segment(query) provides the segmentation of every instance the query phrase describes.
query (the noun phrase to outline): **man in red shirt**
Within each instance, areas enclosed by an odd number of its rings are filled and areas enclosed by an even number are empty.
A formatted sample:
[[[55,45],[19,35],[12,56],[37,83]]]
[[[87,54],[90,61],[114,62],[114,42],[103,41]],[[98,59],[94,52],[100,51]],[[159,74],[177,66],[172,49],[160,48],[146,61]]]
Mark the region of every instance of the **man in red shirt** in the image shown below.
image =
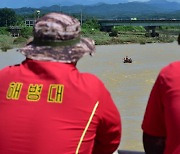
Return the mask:
[[[121,123],[119,113],[112,99],[110,94],[101,81],[94,75],[87,73],[80,73],[75,65],[80,58],[86,54],[92,55],[95,50],[94,40],[80,37],[80,24],[78,20],[65,14],[51,13],[44,16],[37,21],[34,27],[34,39],[25,47],[19,50],[22,54],[26,56],[26,60],[21,64],[4,68],[0,72],[0,154],[89,154],[112,154],[117,148],[119,144],[121,135]]]
[[[178,153],[180,152],[180,150],[178,150],[180,146],[180,62],[178,61],[179,62],[174,62],[165,67],[161,70],[159,74],[152,90],[150,96],[146,110],[142,127],[144,133],[143,134],[143,140],[145,151],[148,154],[159,154],[163,153],[167,154]],[[180,36],[179,34],[178,42],[180,45]]]

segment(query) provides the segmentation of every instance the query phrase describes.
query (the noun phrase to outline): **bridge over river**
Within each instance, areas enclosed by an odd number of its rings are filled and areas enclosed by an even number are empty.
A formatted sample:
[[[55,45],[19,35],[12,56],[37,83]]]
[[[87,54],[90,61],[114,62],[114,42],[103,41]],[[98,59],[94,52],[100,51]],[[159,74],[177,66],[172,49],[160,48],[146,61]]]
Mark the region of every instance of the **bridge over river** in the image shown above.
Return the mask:
[[[141,26],[145,27],[145,29],[149,32],[151,29],[152,31],[152,35],[157,35],[157,33],[155,31],[156,27],[163,26],[180,26],[180,19],[170,19],[172,20],[165,19],[159,20],[161,19],[141,20],[138,19],[137,21],[136,19],[130,20],[114,19],[98,19],[98,23],[100,24],[102,30],[108,31],[112,29],[112,27],[117,26]]]

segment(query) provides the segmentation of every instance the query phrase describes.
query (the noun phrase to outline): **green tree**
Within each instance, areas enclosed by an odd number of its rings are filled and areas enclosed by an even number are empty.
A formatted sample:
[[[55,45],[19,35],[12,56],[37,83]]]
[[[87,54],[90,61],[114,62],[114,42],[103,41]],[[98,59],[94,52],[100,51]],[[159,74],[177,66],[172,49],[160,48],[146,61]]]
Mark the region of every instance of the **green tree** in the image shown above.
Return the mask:
[[[83,23],[82,27],[85,28],[90,28],[93,29],[91,28],[98,29],[100,28],[100,26],[97,20],[95,19],[88,19]]]
[[[0,27],[11,26],[15,25],[16,21],[16,14],[14,10],[7,8],[2,8],[4,9],[0,9]]]
[[[25,21],[24,17],[20,15],[16,15],[16,23],[14,23],[18,26],[25,26]]]
[[[95,19],[89,19],[85,21],[82,25],[82,32],[85,33],[89,33],[91,34],[98,33],[96,32],[100,30],[100,25],[99,25],[97,20]]]

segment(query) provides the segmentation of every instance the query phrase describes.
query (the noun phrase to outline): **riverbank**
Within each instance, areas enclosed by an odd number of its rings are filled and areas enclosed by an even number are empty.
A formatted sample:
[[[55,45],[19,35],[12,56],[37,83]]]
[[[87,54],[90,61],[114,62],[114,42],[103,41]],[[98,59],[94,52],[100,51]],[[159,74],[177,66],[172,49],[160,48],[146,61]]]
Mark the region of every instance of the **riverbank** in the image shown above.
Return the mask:
[[[175,41],[176,40],[177,40],[178,33],[173,34],[169,33],[165,33],[161,31],[159,33],[158,31],[159,35],[158,37],[149,37],[145,35],[147,33],[145,32],[133,32],[130,31],[126,32],[118,32],[117,36],[115,37],[111,37],[110,38],[109,33],[101,32],[89,34],[85,34],[82,36],[87,37],[89,37],[95,40],[96,45],[102,45],[119,44],[130,44],[134,43],[138,44],[155,43],[170,43]]]
[[[170,43],[175,41],[176,40],[179,33],[179,28],[172,28],[174,29],[166,28],[157,28],[156,32],[159,34],[157,37],[151,37],[146,31],[143,27],[127,27],[123,26],[125,27],[118,27],[110,32],[103,32],[99,30],[95,29],[90,29],[86,32],[83,28],[82,31],[82,37],[87,37],[91,38],[96,41],[95,42],[96,45],[104,45],[123,44],[134,44],[132,43],[138,44],[157,43]],[[11,35],[0,35],[0,47],[1,51],[7,51],[8,49],[20,47],[24,46],[27,42],[28,41],[28,37],[32,37],[31,35],[24,37],[19,37],[15,38],[10,36]]]

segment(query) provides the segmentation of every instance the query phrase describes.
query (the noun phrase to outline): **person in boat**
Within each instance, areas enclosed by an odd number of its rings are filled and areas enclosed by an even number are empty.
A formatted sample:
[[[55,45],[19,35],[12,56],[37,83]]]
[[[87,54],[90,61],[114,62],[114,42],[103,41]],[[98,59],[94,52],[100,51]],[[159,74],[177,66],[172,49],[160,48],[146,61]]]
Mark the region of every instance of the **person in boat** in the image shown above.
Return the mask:
[[[132,59],[130,57],[129,59],[127,55],[126,57],[125,57],[123,62],[126,63],[132,63]]]
[[[144,118],[142,125],[143,133],[143,141],[145,152],[148,154],[179,154],[180,152],[180,102],[180,65],[180,61],[176,61],[171,63],[162,69],[159,74],[153,87],[149,98],[145,113]],[[179,46],[180,44],[180,36],[179,34],[178,40]]]
[[[38,19],[34,27],[34,40],[18,51],[26,56],[26,60],[20,64],[4,68],[0,72],[0,154],[61,154],[69,153],[74,154],[111,154],[117,149],[120,142],[121,134],[121,122],[119,112],[109,92],[104,85],[103,82],[94,75],[87,73],[80,73],[76,67],[78,60],[86,54],[94,55],[95,47],[94,41],[88,38],[80,38],[80,23],[77,19],[67,15],[59,13],[50,13]]]
[[[130,58],[129,57],[129,62],[132,63],[132,59]]]

